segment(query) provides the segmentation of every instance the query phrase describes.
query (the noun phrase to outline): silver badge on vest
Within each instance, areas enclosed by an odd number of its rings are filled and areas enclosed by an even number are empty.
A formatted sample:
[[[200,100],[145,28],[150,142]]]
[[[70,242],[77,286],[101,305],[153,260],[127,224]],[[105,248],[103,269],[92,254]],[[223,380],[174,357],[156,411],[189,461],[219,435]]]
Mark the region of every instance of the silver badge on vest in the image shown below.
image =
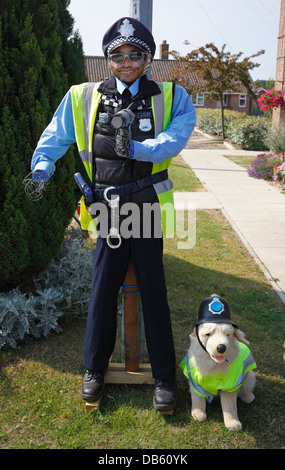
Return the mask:
[[[151,130],[152,128],[151,120],[148,118],[144,118],[139,120],[139,129],[144,132],[147,132]]]

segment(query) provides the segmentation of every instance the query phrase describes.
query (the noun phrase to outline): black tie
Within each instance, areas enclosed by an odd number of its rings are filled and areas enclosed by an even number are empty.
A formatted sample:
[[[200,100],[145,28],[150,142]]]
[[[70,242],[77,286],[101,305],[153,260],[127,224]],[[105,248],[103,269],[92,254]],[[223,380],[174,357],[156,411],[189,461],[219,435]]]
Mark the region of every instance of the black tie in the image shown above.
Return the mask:
[[[123,96],[124,100],[123,104],[124,108],[128,107],[128,106],[131,102],[131,94],[129,88],[125,88],[125,90],[123,92]]]

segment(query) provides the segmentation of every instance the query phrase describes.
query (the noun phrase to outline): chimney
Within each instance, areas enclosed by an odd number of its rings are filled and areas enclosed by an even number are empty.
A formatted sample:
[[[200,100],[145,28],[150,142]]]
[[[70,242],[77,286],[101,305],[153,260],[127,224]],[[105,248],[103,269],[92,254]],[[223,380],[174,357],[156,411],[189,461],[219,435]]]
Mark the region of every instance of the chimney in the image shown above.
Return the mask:
[[[166,42],[165,39],[160,46],[160,59],[167,60],[168,60],[169,50],[169,46]]]

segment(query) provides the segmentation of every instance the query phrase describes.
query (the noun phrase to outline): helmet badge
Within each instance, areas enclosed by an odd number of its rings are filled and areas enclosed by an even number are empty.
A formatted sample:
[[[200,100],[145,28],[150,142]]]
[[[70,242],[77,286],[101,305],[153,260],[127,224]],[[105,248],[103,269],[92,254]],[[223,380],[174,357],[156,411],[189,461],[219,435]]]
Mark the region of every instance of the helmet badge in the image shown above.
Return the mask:
[[[222,302],[220,301],[219,297],[214,294],[212,295],[213,299],[212,301],[209,305],[209,311],[214,314],[216,315],[220,315],[224,310],[224,306]]]
[[[119,30],[119,31],[121,34],[123,36],[127,38],[133,35],[133,34],[135,30],[132,25],[128,19],[125,19]]]

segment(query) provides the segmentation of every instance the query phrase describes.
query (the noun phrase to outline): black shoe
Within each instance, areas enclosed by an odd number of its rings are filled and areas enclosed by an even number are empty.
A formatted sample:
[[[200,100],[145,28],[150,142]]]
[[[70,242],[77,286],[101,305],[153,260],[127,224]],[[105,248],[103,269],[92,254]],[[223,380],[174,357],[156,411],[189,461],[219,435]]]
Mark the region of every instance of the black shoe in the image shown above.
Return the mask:
[[[83,379],[81,393],[82,399],[90,402],[94,402],[98,400],[102,395],[104,388],[104,371],[95,372],[88,369],[86,369]]]
[[[153,398],[153,405],[156,410],[164,412],[170,411],[174,409],[177,401],[177,396],[176,383],[174,378],[167,380],[161,380],[155,379],[155,386]]]

